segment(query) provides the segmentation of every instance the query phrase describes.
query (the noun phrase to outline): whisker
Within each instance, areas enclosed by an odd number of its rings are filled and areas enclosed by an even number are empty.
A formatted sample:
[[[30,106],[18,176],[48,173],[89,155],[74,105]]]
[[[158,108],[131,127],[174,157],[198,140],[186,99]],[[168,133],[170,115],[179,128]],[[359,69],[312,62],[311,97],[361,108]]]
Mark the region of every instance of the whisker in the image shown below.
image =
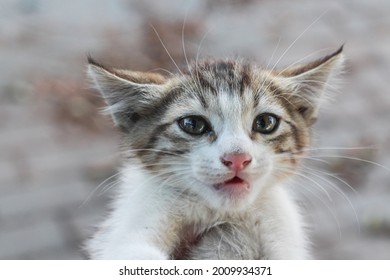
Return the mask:
[[[167,48],[161,38],[159,34],[155,28],[151,23],[150,25],[151,27],[155,33],[162,46],[173,63],[176,67],[180,74],[183,75],[182,71],[180,69],[169,52]]]
[[[172,166],[182,167],[184,163],[181,161],[174,159],[165,159],[164,161],[151,163],[143,163],[139,165],[134,165],[126,166],[125,168],[126,170],[130,170],[135,169],[133,170],[140,169],[147,170],[149,166],[150,167],[163,166],[167,167]]]
[[[346,186],[358,197],[359,197],[359,193],[349,184],[344,180],[330,173],[325,172],[321,170],[318,170],[304,166],[306,167],[303,168],[311,170],[315,172],[318,172],[322,174],[333,178],[344,184]]]
[[[306,60],[313,56],[323,52],[327,50],[329,50],[329,48],[322,48],[324,49],[317,50],[310,53],[290,64],[285,67],[284,68],[283,70],[277,73],[278,75],[276,76],[279,76],[289,69],[295,66],[300,64],[301,62]]]
[[[319,200],[327,209],[331,215],[337,226],[340,240],[341,238],[341,226],[336,214],[336,213],[333,208],[332,208],[319,196],[309,187],[304,183],[303,183],[298,186],[293,185],[294,189],[296,189],[300,190],[300,188],[299,187],[303,187],[304,190],[308,192]],[[298,172],[294,172],[302,179],[308,180],[313,183],[318,187],[319,183],[307,176],[302,176],[302,174]],[[284,169],[288,171],[292,169],[284,167]],[[324,191],[324,187],[321,187],[320,190]],[[332,202],[333,205],[334,203],[333,199],[329,201]],[[329,195],[326,191],[326,195],[328,196]],[[283,168],[279,169],[283,171]]]
[[[307,176],[292,168],[283,166],[284,167],[275,167],[276,170],[285,171],[289,171],[289,172],[293,171],[295,175],[296,175],[308,180],[313,183],[318,187],[325,193],[327,197],[330,202],[334,202],[333,201],[330,195],[323,186],[313,179]]]
[[[320,188],[326,195],[329,201],[332,202],[333,202],[333,200],[330,195],[328,191],[319,183],[313,179],[299,172],[298,173],[296,170],[294,174],[304,178],[310,181]]]
[[[285,158],[292,159],[290,158],[303,159],[308,159],[319,162],[329,165],[331,165],[328,161],[321,159],[317,158],[313,158],[309,155],[300,155],[296,153],[302,153],[300,152],[290,152],[292,153],[284,154],[286,153],[277,154],[272,157],[277,158]]]
[[[187,65],[187,68],[190,69],[189,64],[189,62],[187,56],[185,45],[184,35],[185,31],[185,27],[188,14],[188,8],[187,11],[186,11],[184,19],[182,28],[181,33],[182,45],[184,57]]]
[[[148,167],[163,166],[171,167],[174,166],[174,171],[170,170],[161,170],[156,174],[148,178],[148,180],[144,180],[144,184],[154,179],[165,175],[168,174],[181,171],[186,171],[190,170],[190,168],[186,166],[183,167],[183,162],[171,161],[167,161],[154,163],[152,164],[144,164],[141,166],[134,165],[126,167],[126,171],[128,172],[132,170],[136,170],[142,168],[144,169]],[[101,190],[98,194],[99,197],[114,187],[117,186],[123,182],[120,180],[118,180],[116,181],[111,182],[101,189]],[[88,197],[88,199],[100,189],[104,184],[115,176],[119,175],[121,173],[116,173],[116,174],[110,177],[105,180],[96,188],[94,190]],[[180,164],[180,168],[176,167]]]
[[[80,208],[85,206],[85,205],[93,196],[104,184],[110,180],[114,179],[115,177],[120,175],[120,172],[117,172],[103,181],[95,188],[91,191],[80,205]]]
[[[202,89],[200,85],[201,84],[199,75],[198,66],[199,61],[199,57],[201,50],[203,44],[208,35],[211,31],[211,28],[207,30],[201,39],[201,40],[198,47],[197,51],[194,65],[195,69],[197,84],[196,82],[196,86],[199,92],[202,92]]]
[[[119,179],[118,181],[115,181],[108,184],[103,188],[102,189],[97,195],[100,196],[104,195],[107,192],[113,188],[121,184],[122,183]]]
[[[195,64],[196,65],[198,64],[200,52],[203,44],[208,35],[211,31],[213,29],[209,28],[205,33],[201,39],[201,40],[198,47],[196,55]]]
[[[341,226],[337,216],[334,210],[328,204],[323,201],[323,199],[314,192],[308,187],[304,184],[303,184],[300,186],[304,188],[302,189],[301,189],[297,187],[293,188],[299,190],[302,194],[304,189],[306,191],[308,192],[316,198],[317,198],[320,203],[328,210],[332,218],[332,219],[336,224],[339,236],[340,241],[341,239]]]
[[[162,196],[165,192],[164,191],[164,186],[170,185],[174,185],[178,183],[183,182],[183,175],[186,175],[186,172],[184,172],[179,174],[175,173],[171,173],[173,174],[167,178],[167,179],[160,183],[159,191],[161,194]],[[175,204],[176,201],[181,197],[182,197],[182,194],[189,190],[187,189],[189,188],[182,188],[178,193],[176,188],[175,197],[171,197],[170,202],[171,204]],[[187,174],[190,175],[190,173]]]
[[[382,168],[387,171],[390,172],[390,168],[387,167],[383,165],[372,161],[359,158],[346,156],[336,155],[314,155],[311,157],[316,158],[337,158],[353,160],[357,161],[362,162],[368,163],[378,167]]]
[[[357,212],[351,201],[348,197],[342,190],[338,188],[336,184],[335,184],[329,180],[319,175],[312,172],[307,172],[309,171],[302,170],[302,171],[307,173],[308,174],[316,177],[322,180],[328,184],[333,190],[339,194],[347,201],[351,208],[353,212],[355,219],[357,223],[359,233],[361,231],[361,227]]]
[[[318,17],[304,30],[299,35],[287,48],[282,54],[271,69],[271,70],[268,71],[268,74],[264,80],[264,81],[268,80],[271,75],[277,66],[278,64],[284,57],[288,52],[296,43],[307,31],[323,17],[328,11],[327,9],[325,12],[324,12]],[[265,91],[268,90],[269,86],[269,84],[265,90]],[[263,83],[261,87],[263,87],[264,83],[263,81]]]
[[[279,37],[277,44],[272,54],[271,55],[271,56],[267,64],[266,69],[268,69],[271,63],[273,58],[276,53],[277,49],[278,50],[280,42],[281,42],[281,37]]]
[[[288,52],[302,36],[315,24],[329,11],[327,10],[324,12],[318,17],[302,32],[288,47],[282,54],[279,59],[278,59],[274,65],[275,66],[271,69],[271,73],[274,70],[277,65],[284,57]]]
[[[173,72],[170,71],[164,68],[158,67],[156,68],[154,68],[149,71],[151,72],[158,71],[162,71],[167,73],[168,74],[172,76],[174,75]]]
[[[372,146],[359,146],[357,147],[316,147],[304,149],[299,150],[299,151],[306,152],[321,150],[375,150],[379,148]]]
[[[125,153],[138,152],[146,151],[155,152],[163,153],[167,154],[184,158],[188,158],[189,156],[185,154],[181,154],[170,151],[162,150],[163,149],[147,148],[141,148],[137,149],[129,149],[125,151]]]

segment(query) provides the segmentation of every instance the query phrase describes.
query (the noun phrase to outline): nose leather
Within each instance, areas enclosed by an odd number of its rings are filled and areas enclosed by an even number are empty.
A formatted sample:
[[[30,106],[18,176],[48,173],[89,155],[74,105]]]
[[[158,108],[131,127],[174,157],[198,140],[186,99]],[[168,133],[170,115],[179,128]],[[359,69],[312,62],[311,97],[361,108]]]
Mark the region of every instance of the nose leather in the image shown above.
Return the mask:
[[[252,158],[249,154],[245,153],[239,153],[237,154],[228,154],[224,155],[221,159],[221,162],[226,166],[232,170],[237,172],[244,169],[245,167],[251,163],[252,159]]]

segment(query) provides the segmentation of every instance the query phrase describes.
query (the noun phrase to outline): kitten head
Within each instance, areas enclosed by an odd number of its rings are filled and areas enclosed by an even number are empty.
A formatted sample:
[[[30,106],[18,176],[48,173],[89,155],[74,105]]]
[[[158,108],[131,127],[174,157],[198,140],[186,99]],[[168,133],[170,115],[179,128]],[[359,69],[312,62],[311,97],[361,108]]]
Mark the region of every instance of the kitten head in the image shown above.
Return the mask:
[[[228,60],[207,60],[193,64],[187,72],[168,77],[153,73],[145,73],[107,68],[89,59],[89,75],[105,99],[114,122],[124,134],[124,150],[131,164],[137,164],[157,179],[160,187],[168,188],[200,197],[209,207],[231,209],[240,209],[251,204],[264,188],[288,177],[293,174],[303,153],[310,143],[310,128],[316,119],[319,107],[325,90],[332,77],[341,69],[343,60],[342,47],[334,53],[310,63],[280,70],[261,69],[244,62]]]

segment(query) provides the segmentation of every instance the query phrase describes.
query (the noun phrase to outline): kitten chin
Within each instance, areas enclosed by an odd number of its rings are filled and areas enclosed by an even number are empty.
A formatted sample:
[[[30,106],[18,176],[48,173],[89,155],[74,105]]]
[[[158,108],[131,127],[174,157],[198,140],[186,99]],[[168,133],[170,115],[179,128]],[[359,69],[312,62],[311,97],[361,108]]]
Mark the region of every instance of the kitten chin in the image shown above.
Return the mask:
[[[327,87],[342,68],[343,56],[341,47],[336,52],[314,61],[305,64],[278,70],[264,69],[243,61],[233,60],[206,60],[193,63],[188,70],[169,77],[156,74],[122,70],[104,66],[89,58],[88,73],[96,89],[100,91],[108,106],[106,111],[110,113],[122,136],[122,149],[125,164],[110,213],[87,245],[91,258],[102,259],[164,259],[175,258],[198,259],[299,259],[308,258],[307,240],[301,215],[292,196],[282,184],[285,179],[292,178],[310,144],[312,125],[317,118],[319,106],[324,98]]]

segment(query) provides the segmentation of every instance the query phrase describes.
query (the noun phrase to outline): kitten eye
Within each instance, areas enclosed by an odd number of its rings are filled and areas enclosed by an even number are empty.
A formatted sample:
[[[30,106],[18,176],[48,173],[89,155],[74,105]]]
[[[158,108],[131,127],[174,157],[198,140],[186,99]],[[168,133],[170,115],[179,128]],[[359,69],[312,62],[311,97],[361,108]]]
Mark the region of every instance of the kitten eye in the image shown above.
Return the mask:
[[[254,121],[253,124],[252,130],[256,132],[258,132],[262,134],[268,134],[272,133],[277,130],[280,120],[278,117],[272,114],[268,113],[264,113],[257,116]]]
[[[199,116],[189,116],[181,119],[178,122],[180,128],[187,133],[193,135],[201,135],[206,133],[210,131],[211,130],[206,120]]]

